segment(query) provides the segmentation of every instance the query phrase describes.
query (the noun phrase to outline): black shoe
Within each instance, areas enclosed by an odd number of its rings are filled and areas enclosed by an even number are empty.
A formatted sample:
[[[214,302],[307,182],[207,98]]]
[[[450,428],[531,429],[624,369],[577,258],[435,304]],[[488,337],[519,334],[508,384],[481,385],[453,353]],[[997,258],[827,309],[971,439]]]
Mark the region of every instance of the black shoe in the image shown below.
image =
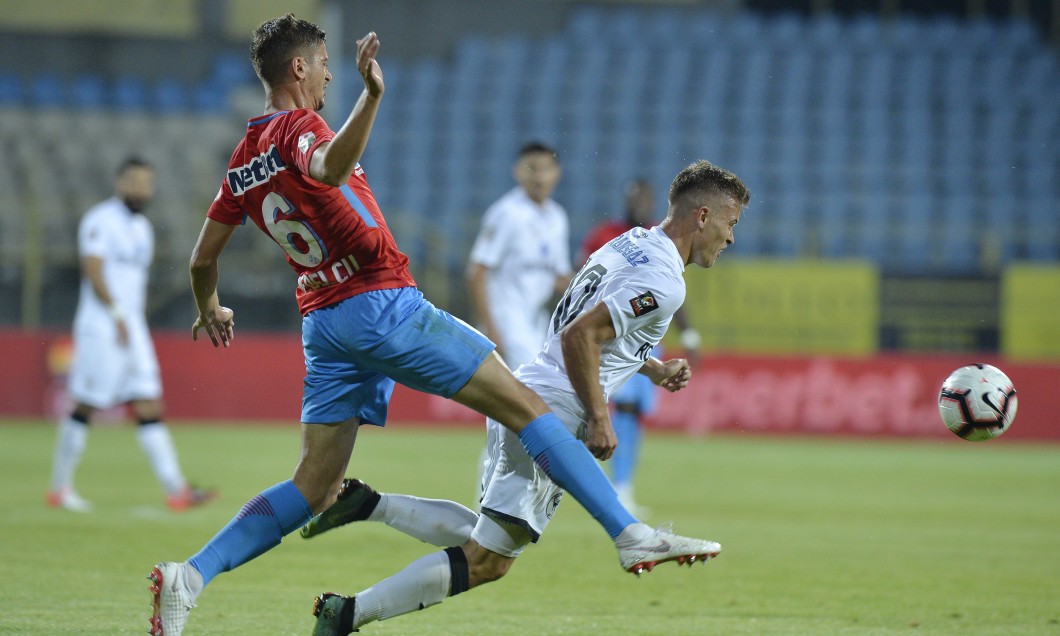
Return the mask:
[[[312,518],[306,525],[302,527],[300,533],[303,538],[310,538],[334,528],[348,523],[367,519],[378,503],[380,496],[376,491],[362,481],[354,479],[345,479],[338,495],[336,502],[326,510]]]

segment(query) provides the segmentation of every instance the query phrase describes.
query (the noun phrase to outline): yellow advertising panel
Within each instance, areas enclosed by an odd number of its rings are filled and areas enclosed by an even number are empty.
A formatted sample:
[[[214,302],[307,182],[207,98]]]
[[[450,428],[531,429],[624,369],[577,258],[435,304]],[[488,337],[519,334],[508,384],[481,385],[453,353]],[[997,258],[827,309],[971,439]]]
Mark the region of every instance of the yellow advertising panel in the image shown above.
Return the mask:
[[[871,354],[877,350],[879,317],[879,274],[874,266],[864,261],[762,260],[722,259],[710,270],[691,266],[686,271],[687,292],[685,309],[690,322],[702,335],[704,349],[746,352]]]
[[[1060,266],[1050,266],[1014,265],[1006,269],[1002,278],[1001,301],[1001,351],[1008,357],[1026,359],[1060,359]]]
[[[228,19],[225,26],[228,35],[237,41],[250,41],[252,34],[264,21],[283,16],[293,12],[297,18],[318,23],[320,4],[320,0],[228,0]],[[321,24],[326,32],[335,25]],[[329,49],[337,45],[329,38]],[[328,51],[332,57],[336,57],[335,52]]]
[[[58,33],[95,33],[171,37],[186,37],[194,35],[198,31],[199,19],[196,0],[49,0],[45,2],[6,2],[0,14],[0,28],[16,31],[38,31]]]

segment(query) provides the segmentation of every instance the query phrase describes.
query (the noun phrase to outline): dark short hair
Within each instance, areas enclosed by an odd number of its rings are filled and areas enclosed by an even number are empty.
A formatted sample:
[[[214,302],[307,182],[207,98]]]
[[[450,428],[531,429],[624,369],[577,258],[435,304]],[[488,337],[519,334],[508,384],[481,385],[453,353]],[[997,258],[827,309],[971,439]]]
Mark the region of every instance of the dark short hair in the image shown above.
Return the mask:
[[[130,155],[120,163],[116,172],[116,176],[120,176],[126,173],[130,168],[145,168],[153,170],[153,166],[145,159],[137,155]]]
[[[745,207],[750,201],[750,192],[746,185],[733,173],[716,166],[705,160],[699,160],[682,170],[671,183],[668,194],[668,199],[671,204],[683,197],[699,193],[710,194],[719,194],[729,196]]]
[[[252,63],[259,78],[270,87],[283,79],[284,66],[294,57],[301,55],[309,55],[312,50],[325,42],[326,35],[320,27],[307,21],[296,18],[293,13],[264,22],[254,32],[250,50]]]
[[[542,142],[538,141],[532,141],[523,145],[520,149],[517,158],[521,158],[531,154],[549,154],[558,162],[559,159],[557,151],[553,148]]]

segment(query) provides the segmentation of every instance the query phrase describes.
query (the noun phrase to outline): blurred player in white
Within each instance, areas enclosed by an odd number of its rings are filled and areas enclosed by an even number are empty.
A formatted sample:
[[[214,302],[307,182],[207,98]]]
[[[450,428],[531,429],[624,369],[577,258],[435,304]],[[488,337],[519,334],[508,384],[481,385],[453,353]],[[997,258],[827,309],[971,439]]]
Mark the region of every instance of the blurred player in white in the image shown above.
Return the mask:
[[[710,268],[727,245],[734,243],[734,227],[749,199],[749,190],[735,175],[701,160],[680,172],[671,184],[666,218],[657,228],[633,228],[596,251],[576,275],[552,316],[545,345],[532,363],[520,367],[515,375],[541,396],[557,416],[601,461],[610,458],[617,446],[607,403],[609,396],[638,371],[672,392],[686,387],[692,372],[686,359],[662,361],[650,355],[687,295],[683,272],[688,263]],[[342,636],[369,622],[382,620],[440,603],[447,597],[504,576],[528,543],[536,542],[553,515],[564,493],[544,468],[533,461],[516,436],[492,419],[487,419],[488,443],[491,458],[479,515],[457,503],[376,492],[362,482],[349,479],[335,504],[304,527],[302,534],[307,538],[358,519],[381,521],[416,538],[442,547],[463,544],[420,558],[395,575],[350,598],[328,593],[318,597],[315,612],[318,618],[314,636]],[[667,560],[689,563],[716,555],[722,546],[697,539],[698,550],[672,556],[661,554],[684,539],[659,533],[653,546],[619,551],[622,567],[637,574]],[[459,581],[446,564],[453,552],[465,553],[468,567]]]
[[[532,142],[523,146],[513,167],[513,176],[518,184],[488,208],[469,258],[468,279],[473,305],[485,334],[497,345],[497,349],[511,370],[532,361],[539,351],[547,330],[549,301],[564,290],[570,279],[569,224],[566,209],[550,198],[562,174],[556,152],[544,144]]]
[[[69,377],[69,392],[75,403],[74,411],[60,422],[47,501],[48,505],[81,512],[91,511],[91,505],[77,493],[72,482],[87,442],[89,422],[97,410],[128,403],[138,421],[137,439],[165,493],[167,506],[178,511],[210,501],[215,494],[190,487],[182,472],[168,427],[162,422],[161,387],[159,367],[145,317],[148,271],[153,257],[154,241],[151,223],[142,213],[154,194],[154,170],[145,160],[132,156],[122,163],[115,178],[115,195],[91,208],[79,223],[78,240],[82,274],[78,306],[73,326],[74,358]]]

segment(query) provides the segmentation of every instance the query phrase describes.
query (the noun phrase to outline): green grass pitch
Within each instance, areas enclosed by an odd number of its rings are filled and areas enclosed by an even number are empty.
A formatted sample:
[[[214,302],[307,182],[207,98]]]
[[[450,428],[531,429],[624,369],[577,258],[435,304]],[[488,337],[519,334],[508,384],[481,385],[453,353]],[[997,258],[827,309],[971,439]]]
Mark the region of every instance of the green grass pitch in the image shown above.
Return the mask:
[[[691,569],[667,564],[639,578],[622,572],[606,534],[568,497],[540,543],[527,549],[506,578],[424,611],[367,626],[363,634],[652,634],[665,635],[1060,634],[1060,446],[948,441],[873,441],[722,436],[699,438],[647,435],[638,482],[639,499],[653,510],[651,524],[672,520],[676,531],[718,540],[725,548],[718,560]],[[169,514],[129,426],[94,429],[79,475],[78,488],[97,508],[90,516],[48,509],[43,503],[55,430],[41,422],[0,422],[0,565],[0,635],[144,634],[150,606],[146,574],[157,560],[187,558],[227,522],[247,499],[291,474],[299,449],[298,427],[173,426],[185,471],[199,484],[220,486],[221,498],[211,506],[181,514]],[[307,635],[312,630],[311,599],[322,590],[354,594],[434,549],[376,523],[361,523],[306,542],[293,534],[270,553],[214,581],[200,598],[185,633],[189,636],[262,634]],[[394,423],[387,430],[363,429],[349,472],[382,489],[474,503],[477,458],[485,435],[480,431],[414,428]]]

